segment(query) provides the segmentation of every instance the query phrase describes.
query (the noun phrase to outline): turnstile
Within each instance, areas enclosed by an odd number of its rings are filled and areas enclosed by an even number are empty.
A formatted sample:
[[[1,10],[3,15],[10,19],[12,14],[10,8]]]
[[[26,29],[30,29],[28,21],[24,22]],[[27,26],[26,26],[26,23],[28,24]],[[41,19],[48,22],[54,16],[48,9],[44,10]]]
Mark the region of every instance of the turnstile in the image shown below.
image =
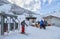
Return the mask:
[[[4,23],[3,29],[5,33],[6,31],[7,33],[8,27],[8,23]]]
[[[15,24],[15,29],[18,29],[18,23]]]
[[[10,23],[10,30],[12,31],[14,28],[14,23]]]

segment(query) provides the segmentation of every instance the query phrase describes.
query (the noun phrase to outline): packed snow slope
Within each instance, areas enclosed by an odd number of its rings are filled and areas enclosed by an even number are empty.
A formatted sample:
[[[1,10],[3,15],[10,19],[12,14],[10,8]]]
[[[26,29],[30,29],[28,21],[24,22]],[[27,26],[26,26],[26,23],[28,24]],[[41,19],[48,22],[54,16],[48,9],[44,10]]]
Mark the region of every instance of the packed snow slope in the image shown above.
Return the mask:
[[[26,34],[25,35],[20,33],[21,31],[20,30],[12,31],[8,34],[6,35],[5,33],[4,37],[3,35],[1,39],[60,39],[60,28],[53,26],[46,27],[46,30],[37,28],[35,27],[29,26],[24,28],[27,28],[25,30]]]

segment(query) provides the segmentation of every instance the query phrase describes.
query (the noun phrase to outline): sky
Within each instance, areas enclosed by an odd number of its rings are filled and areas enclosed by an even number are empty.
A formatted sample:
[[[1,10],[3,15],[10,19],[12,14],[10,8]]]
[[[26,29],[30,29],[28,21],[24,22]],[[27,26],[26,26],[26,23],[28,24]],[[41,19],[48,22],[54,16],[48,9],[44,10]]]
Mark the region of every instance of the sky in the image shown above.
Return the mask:
[[[60,0],[53,0],[49,5],[47,1],[44,5],[42,3],[41,7],[41,9],[42,7],[41,12],[45,13],[43,12],[48,13],[53,13],[55,11],[59,11],[60,9]]]
[[[12,3],[14,3],[18,5],[19,6],[32,11],[35,12],[44,14],[49,13],[51,13],[55,11],[59,11],[60,9],[60,0],[7,0],[10,1]]]

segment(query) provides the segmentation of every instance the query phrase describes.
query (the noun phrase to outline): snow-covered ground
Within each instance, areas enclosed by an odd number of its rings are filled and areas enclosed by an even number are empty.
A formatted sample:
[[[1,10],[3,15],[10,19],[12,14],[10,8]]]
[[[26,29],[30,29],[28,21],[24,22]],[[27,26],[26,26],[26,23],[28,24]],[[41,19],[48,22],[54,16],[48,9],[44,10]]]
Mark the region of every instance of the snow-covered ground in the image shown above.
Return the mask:
[[[21,28],[20,30],[12,31],[8,34],[4,34],[6,35],[0,37],[2,39],[60,39],[60,28],[54,26],[50,26],[45,29],[47,30],[36,28],[37,27],[28,26],[27,28],[26,26],[25,32],[26,30],[26,35],[19,33],[21,32]]]

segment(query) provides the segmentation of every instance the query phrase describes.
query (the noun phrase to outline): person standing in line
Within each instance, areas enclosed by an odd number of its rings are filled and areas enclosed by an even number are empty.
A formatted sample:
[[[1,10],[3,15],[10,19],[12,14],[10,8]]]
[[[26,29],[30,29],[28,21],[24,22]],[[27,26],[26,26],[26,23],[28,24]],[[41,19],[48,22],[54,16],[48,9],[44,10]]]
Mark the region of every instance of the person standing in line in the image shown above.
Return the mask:
[[[45,30],[47,25],[48,24],[46,20],[44,20],[43,27]]]
[[[24,34],[25,34],[25,25],[28,26],[25,22],[25,21],[24,19],[21,23],[22,28],[21,29],[21,33]]]
[[[40,23],[40,30],[43,26],[43,20],[41,20]]]

